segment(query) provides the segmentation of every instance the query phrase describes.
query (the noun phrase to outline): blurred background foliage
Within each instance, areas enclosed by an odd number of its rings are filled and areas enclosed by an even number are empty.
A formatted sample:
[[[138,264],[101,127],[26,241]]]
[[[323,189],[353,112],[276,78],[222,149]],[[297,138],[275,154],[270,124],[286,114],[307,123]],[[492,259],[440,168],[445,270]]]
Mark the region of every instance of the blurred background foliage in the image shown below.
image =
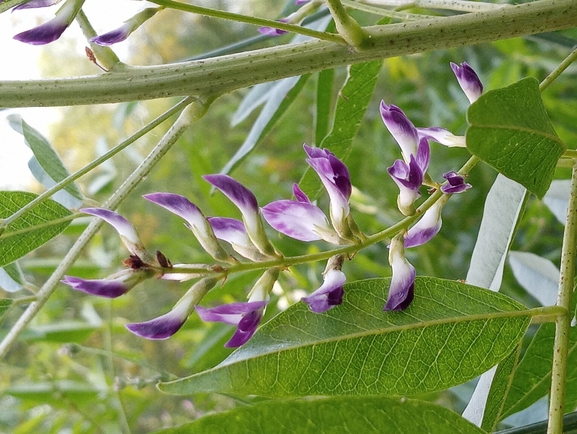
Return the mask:
[[[148,280],[123,297],[111,301],[91,297],[61,286],[1,365],[0,433],[114,433],[129,430],[135,433],[181,424],[207,413],[243,405],[243,401],[215,394],[184,397],[163,395],[153,386],[157,380],[189,375],[217,364],[231,351],[222,347],[233,331],[231,326],[202,323],[194,313],[180,332],[167,341],[146,341],[127,332],[122,324],[147,320],[170,310],[189,284]],[[526,38],[383,60],[377,87],[347,162],[355,189],[352,202],[354,216],[365,234],[379,231],[402,218],[396,207],[397,189],[386,170],[399,155],[399,148],[381,122],[378,106],[381,99],[401,107],[417,126],[442,126],[458,134],[465,134],[468,102],[455,81],[449,62],[467,61],[477,71],[487,90],[505,86],[529,75],[543,80],[577,41],[577,32],[573,30],[555,38]],[[159,249],[174,262],[201,263],[211,261],[179,218],[140,198],[143,193],[166,191],[185,195],[208,215],[238,216],[237,210],[220,194],[214,194],[200,176],[220,171],[243,143],[258,113],[253,113],[239,125],[231,127],[232,116],[247,90],[220,97],[202,120],[194,125],[118,210],[135,225],[149,250]],[[314,144],[317,75],[311,76],[298,98],[272,130],[232,175],[256,193],[260,205],[291,196],[292,183],[299,181],[307,166],[301,144]],[[177,100],[156,100],[115,105],[63,108],[61,121],[52,128],[50,139],[72,171],[77,170],[172,105]],[[465,279],[483,210],[484,199],[497,173],[482,163],[474,169],[468,180],[475,188],[452,198],[443,211],[443,230],[429,243],[406,253],[419,274],[453,279]],[[256,35],[256,29],[244,25],[170,11],[151,21],[132,39],[128,64],[158,64],[188,59]],[[79,182],[84,192],[99,202],[107,199],[169,127],[166,123]],[[513,250],[530,251],[559,263],[559,249],[562,227],[544,205],[532,196],[513,244]],[[572,150],[577,131],[577,68],[571,67],[542,95],[557,132]],[[88,278],[101,278],[118,270],[127,254],[116,233],[105,225],[69,273]],[[19,262],[29,281],[41,286],[86,224],[86,219],[78,219],[66,232]],[[298,267],[283,275],[265,317],[270,317],[320,285],[324,263]],[[76,50],[56,43],[45,48],[42,66],[46,76],[64,76],[95,73],[95,68]],[[368,248],[343,266],[349,281],[390,274],[386,243]],[[214,288],[202,304],[242,301],[259,273],[231,276],[223,287]],[[432,142],[432,160],[429,173],[438,181],[442,173],[459,168],[469,156],[465,149],[447,148]],[[272,18],[281,12],[278,2],[261,0],[250,2],[211,1],[209,6]],[[271,232],[272,241],[286,255],[310,253],[326,247],[287,239]],[[516,282],[507,266],[502,291],[531,307],[537,304]],[[457,394],[441,393],[427,398],[452,408],[462,410],[463,402]],[[19,305],[5,319],[0,334],[4,335],[23,310]],[[340,97],[338,91],[346,76],[346,69],[338,69],[335,76],[333,103]],[[252,48],[289,41],[290,35],[257,43]],[[355,14],[361,23],[375,23],[374,15]],[[569,178],[568,171],[559,169],[557,178]],[[326,207],[326,197],[320,197],[321,205]]]

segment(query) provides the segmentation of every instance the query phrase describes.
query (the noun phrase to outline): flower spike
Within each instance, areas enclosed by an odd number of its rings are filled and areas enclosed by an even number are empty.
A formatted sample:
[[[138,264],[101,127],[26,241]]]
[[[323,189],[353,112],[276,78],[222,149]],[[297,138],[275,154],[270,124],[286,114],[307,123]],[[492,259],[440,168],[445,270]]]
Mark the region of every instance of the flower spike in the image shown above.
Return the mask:
[[[301,299],[307,303],[312,311],[316,313],[322,313],[337,305],[341,305],[344,292],[343,286],[346,281],[346,276],[341,270],[342,264],[344,259],[343,255],[337,255],[329,259],[324,274],[324,282],[318,289],[308,296]]]
[[[196,306],[208,291],[214,287],[218,280],[217,278],[204,278],[193,285],[177,303],[171,311],[157,318],[141,323],[133,323],[125,325],[128,330],[137,335],[152,340],[163,340],[168,338],[175,334],[184,324]]]
[[[483,91],[483,86],[476,72],[465,62],[460,65],[451,62],[450,65],[456,77],[461,88],[469,100],[471,104],[477,100],[481,95]]]
[[[395,310],[405,310],[410,304],[414,297],[414,283],[416,275],[415,269],[406,259],[404,253],[404,246],[403,233],[399,233],[391,242],[389,254],[389,262],[392,268],[392,277],[387,301],[383,309],[384,311]]]
[[[61,8],[56,13],[55,18],[39,26],[18,34],[13,37],[15,39],[19,41],[34,45],[43,45],[57,40],[72,22],[84,3],[84,0],[67,0]]]

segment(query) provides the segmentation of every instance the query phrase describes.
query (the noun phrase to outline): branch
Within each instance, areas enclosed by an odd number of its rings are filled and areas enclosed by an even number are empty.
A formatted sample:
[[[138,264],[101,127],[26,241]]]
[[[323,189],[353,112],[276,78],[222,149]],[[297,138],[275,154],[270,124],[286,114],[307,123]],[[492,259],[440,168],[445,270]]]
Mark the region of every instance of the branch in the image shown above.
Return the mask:
[[[577,22],[577,3],[573,0],[542,0],[536,2],[492,10],[448,17],[422,20],[417,22],[368,27],[364,29],[370,39],[362,51],[354,52],[348,47],[324,41],[310,41],[300,44],[293,44],[215,58],[168,65],[131,68],[121,72],[113,72],[102,75],[67,79],[27,81],[0,81],[0,107],[60,106],[108,103],[211,93],[221,94],[260,83],[366,61],[493,41],[574,27]]]

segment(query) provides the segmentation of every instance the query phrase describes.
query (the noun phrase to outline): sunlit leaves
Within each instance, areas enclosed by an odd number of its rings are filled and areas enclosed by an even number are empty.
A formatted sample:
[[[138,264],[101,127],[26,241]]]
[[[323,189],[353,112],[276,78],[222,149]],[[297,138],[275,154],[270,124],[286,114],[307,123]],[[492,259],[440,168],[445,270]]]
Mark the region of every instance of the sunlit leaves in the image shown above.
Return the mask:
[[[342,305],[321,315],[312,313],[302,302],[293,306],[264,325],[246,345],[235,352],[216,368],[182,379],[160,385],[161,389],[169,393],[184,394],[199,392],[215,392],[242,395],[253,394],[278,397],[290,397],[314,395],[356,395],[397,394],[408,395],[439,390],[467,381],[487,370],[509,354],[522,336],[529,322],[529,313],[523,306],[500,294],[456,282],[432,278],[417,278],[415,285],[415,300],[407,310],[402,312],[382,312],[391,279],[378,279],[355,282],[345,286],[345,299]]]
[[[243,406],[227,412],[207,416],[180,427],[156,431],[160,434],[180,434],[196,432],[206,434],[242,434],[250,432],[256,434],[317,434],[332,433],[355,434],[359,433],[368,434],[437,434],[441,433],[462,434],[481,434],[485,432],[471,424],[455,413],[432,403],[401,398],[373,397],[333,397],[308,400],[281,400],[264,402],[251,406]]]
[[[73,214],[64,207],[51,200],[46,200],[7,226],[5,231],[0,236],[0,267],[12,262],[39,247],[62,232],[70,223],[68,217]],[[2,191],[0,195],[0,218],[7,218],[34,199],[37,195],[25,192],[9,191]]]
[[[555,167],[565,148],[564,143],[559,139],[552,126],[544,107],[539,90],[538,82],[533,78],[527,78],[507,87],[487,92],[471,105],[468,112],[468,119],[470,126],[466,133],[467,147],[471,153],[477,156],[504,175],[518,182],[540,198],[545,194],[553,178]]]

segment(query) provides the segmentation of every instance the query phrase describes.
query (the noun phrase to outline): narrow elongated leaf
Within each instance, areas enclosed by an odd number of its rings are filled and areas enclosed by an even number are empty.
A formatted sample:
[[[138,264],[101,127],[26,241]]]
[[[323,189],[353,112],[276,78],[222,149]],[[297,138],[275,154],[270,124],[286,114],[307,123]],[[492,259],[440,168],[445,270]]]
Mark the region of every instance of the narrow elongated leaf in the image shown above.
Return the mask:
[[[30,126],[22,119],[22,133],[27,143],[33,152],[36,159],[42,168],[54,182],[58,182],[69,176],[69,173],[63,164],[58,155],[46,138],[36,130]],[[75,183],[71,183],[63,189],[73,196],[78,199],[82,199],[84,197]]]
[[[507,416],[521,411],[549,393],[551,382],[551,372],[555,331],[555,324],[549,323],[541,326],[526,351],[516,371],[511,388],[503,409],[503,416]],[[577,398],[577,328],[573,327],[570,332],[569,352],[567,362],[568,371],[566,377],[566,402],[574,402]]]
[[[500,173],[520,183],[541,199],[551,184],[557,162],[565,150],[565,145],[556,134],[549,119],[540,95],[538,81],[533,78],[526,78],[507,87],[487,92],[471,105],[468,111],[469,127],[466,134],[467,148],[474,154],[493,167]]]
[[[279,397],[290,397],[316,395],[334,395],[415,394],[445,389],[471,379],[492,367],[511,352],[526,330],[530,313],[521,305],[505,296],[453,281],[421,277],[415,281],[415,299],[409,308],[402,312],[382,312],[391,279],[374,279],[347,284],[344,303],[322,315],[312,313],[304,303],[296,304],[264,325],[246,345],[236,351],[214,369],[168,383],[161,383],[159,387],[168,393],[185,394],[200,392],[215,392],[242,395],[252,394]]]
[[[39,163],[35,156],[28,161],[28,167],[38,182],[39,182],[47,189],[52,188],[56,183]],[[59,190],[51,196],[52,199],[69,209],[80,208],[83,201],[68,193],[66,190]]]
[[[292,77],[284,79],[278,82],[276,86],[272,89],[267,101],[251,129],[244,142],[231,159],[224,167],[220,173],[225,174],[230,173],[254,148],[260,141],[274,126],[294,101],[304,86],[310,75],[309,74],[299,77]]]
[[[481,434],[485,432],[474,426],[455,413],[432,403],[402,398],[372,397],[332,397],[307,400],[285,400],[260,403],[256,405],[237,408],[227,412],[206,416],[184,426],[155,431],[156,434],[182,434],[186,433],[221,434],[292,434],[296,432],[300,434],[321,434],[330,433],[355,434],[359,433],[368,434],[438,434],[442,433],[461,434]]]
[[[68,399],[78,402],[84,402],[96,399],[103,391],[88,383],[65,380],[51,382],[41,382],[29,383],[13,386],[3,391],[7,394],[26,400],[39,401],[44,403],[49,402],[54,403],[60,401],[61,403],[65,397],[64,405],[69,406]]]
[[[515,278],[524,289],[544,306],[551,306],[555,304],[557,299],[557,292],[559,284],[559,270],[551,261],[529,252],[523,252],[511,251],[509,254],[509,261]]]
[[[27,341],[44,341],[65,343],[76,342],[83,342],[91,333],[100,328],[100,324],[95,324],[78,321],[64,321],[57,323],[31,327],[23,334],[21,339]]]
[[[521,345],[517,345],[519,346],[506,358],[498,364],[490,386],[490,390],[488,395],[486,407],[483,414],[483,420],[481,426],[484,430],[491,432],[494,430],[498,422],[502,419],[501,414],[514,377],[515,369],[517,365],[521,349]]]
[[[471,260],[466,279],[468,283],[495,291],[499,291],[501,285],[505,261],[510,244],[526,200],[526,189],[521,185],[499,174],[496,179],[486,199],[481,225]],[[482,375],[462,416],[479,426],[483,423],[486,406],[493,407],[501,404],[488,401],[495,373],[499,371],[497,367],[493,370],[486,372]],[[504,371],[500,371],[505,376]]]
[[[3,318],[3,317],[10,308],[13,302],[13,300],[9,299],[0,299],[0,325],[2,324]]]
[[[545,195],[543,201],[551,211],[559,222],[565,225],[567,215],[568,201],[570,190],[571,180],[553,180],[549,189]]]
[[[10,224],[0,236],[0,267],[9,264],[44,244],[62,232],[71,222],[61,220],[72,215],[69,210],[52,200],[46,200],[21,217]],[[0,218],[7,218],[38,196],[32,193],[13,191],[2,191],[0,195]]]
[[[339,158],[345,162],[350,152],[352,142],[358,131],[363,117],[371,100],[382,63],[381,61],[374,61],[351,65],[348,70],[348,77],[343,87],[340,91],[331,132],[321,143],[320,147],[327,148]],[[300,182],[300,187],[312,198],[317,197],[320,191],[320,182],[314,172],[309,167]]]
[[[332,99],[335,73],[333,69],[319,71],[317,83],[316,102],[315,135],[315,144],[320,144],[328,133],[330,126],[330,120],[332,104]]]
[[[237,125],[247,118],[257,107],[265,103],[270,98],[270,93],[281,82],[266,82],[253,86],[243,99],[242,101],[233,115],[231,121],[231,126],[233,127]]]
[[[12,263],[0,268],[0,288],[7,292],[16,292],[22,289],[22,282],[20,276],[19,270],[16,263]]]

